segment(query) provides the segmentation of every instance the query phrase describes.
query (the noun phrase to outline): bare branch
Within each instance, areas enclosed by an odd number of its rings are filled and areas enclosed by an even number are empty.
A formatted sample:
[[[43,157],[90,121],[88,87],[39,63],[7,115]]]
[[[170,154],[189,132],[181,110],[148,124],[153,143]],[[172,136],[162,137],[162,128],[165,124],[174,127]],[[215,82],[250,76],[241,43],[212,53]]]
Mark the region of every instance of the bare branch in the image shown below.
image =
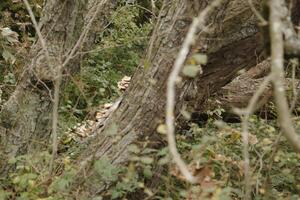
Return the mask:
[[[268,24],[268,23],[260,13],[255,7],[253,4],[253,1],[252,0],[248,0],[248,3],[252,11],[259,20],[260,21],[262,26],[264,26]]]
[[[209,12],[210,12],[220,4],[222,0],[215,0],[200,13],[193,21],[190,27],[181,49],[175,62],[172,70],[169,76],[167,84],[167,91],[166,114],[166,119],[167,133],[169,149],[175,163],[178,167],[180,171],[188,182],[194,183],[198,180],[191,174],[188,168],[178,152],[176,145],[174,121],[174,116],[175,98],[176,94],[175,89],[176,81],[183,65],[188,55],[190,48],[194,41],[198,28],[203,28],[205,24],[206,17],[207,17]]]
[[[244,172],[245,180],[244,178],[245,184],[245,194],[244,199],[249,200],[251,199],[251,177],[250,166],[249,145],[249,124],[248,124],[250,116],[255,112],[255,109],[257,109],[257,105],[259,98],[264,92],[270,82],[271,82],[272,78],[271,74],[264,79],[257,91],[255,93],[250,100],[248,105],[246,109],[243,110],[235,109],[237,114],[239,114],[242,120],[242,132],[243,146],[244,166]]]
[[[50,60],[49,53],[47,48],[46,41],[45,41],[43,36],[42,35],[39,27],[33,12],[29,3],[27,0],[23,0],[23,1],[30,16],[31,20],[33,24],[37,34],[39,38],[39,40],[44,51],[48,64],[51,62],[49,62]]]
[[[282,0],[274,0],[270,2],[270,27],[271,49],[271,71],[273,78],[272,80],[274,87],[275,102],[277,107],[280,125],[283,132],[287,139],[298,152],[300,152],[300,138],[297,134],[294,128],[291,118],[287,101],[285,94],[284,85],[284,67],[283,69],[284,61],[284,46],[283,35],[282,14],[281,10],[284,3]]]
[[[81,34],[75,45],[73,47],[70,52],[67,56],[67,57],[61,66],[63,68],[68,64],[73,57],[76,52],[81,44],[84,43],[86,37],[89,31],[92,24],[100,10],[101,6],[107,2],[107,0],[104,0],[99,3],[96,0],[95,10],[91,18],[88,22],[85,28]],[[93,10],[89,11],[92,12],[92,11]]]
[[[54,168],[54,162],[57,155],[58,145],[58,119],[59,99],[60,87],[62,80],[62,75],[61,68],[58,69],[60,70],[58,73],[56,79],[54,83],[54,102],[52,112],[52,156],[50,164],[50,170],[53,174]]]

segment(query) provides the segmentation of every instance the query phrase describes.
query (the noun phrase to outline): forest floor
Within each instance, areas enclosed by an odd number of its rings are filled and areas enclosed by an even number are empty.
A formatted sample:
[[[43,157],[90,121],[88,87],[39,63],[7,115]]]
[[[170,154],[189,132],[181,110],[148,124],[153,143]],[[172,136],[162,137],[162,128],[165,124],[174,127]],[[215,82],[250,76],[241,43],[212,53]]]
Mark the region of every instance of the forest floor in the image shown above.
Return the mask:
[[[155,149],[149,148],[146,141],[143,149],[139,149],[137,146],[133,145],[129,147],[132,153],[132,160],[131,165],[138,170],[131,174],[129,179],[128,174],[119,176],[120,182],[109,191],[107,195],[112,195],[117,198],[126,196],[130,198],[133,187],[137,192],[146,194],[147,198],[152,199],[200,199],[234,199],[242,199],[243,195],[244,181],[244,162],[242,133],[241,124],[237,116],[226,117],[226,113],[220,108],[216,110],[207,111],[205,119],[193,119],[185,129],[176,133],[177,145],[184,159],[190,163],[189,168],[200,180],[199,184],[194,186],[187,183],[176,168],[171,162],[166,145],[160,149]],[[274,116],[270,119],[264,119],[254,114],[250,119],[249,126],[250,130],[249,143],[251,180],[253,199],[295,199],[299,199],[300,187],[300,155],[295,153],[278,129]],[[67,150],[62,155],[72,158],[78,150],[78,145],[87,138],[92,136],[89,134],[97,122],[101,121],[103,117],[108,116],[109,109],[113,104],[107,103],[100,106],[94,118],[77,125],[68,131],[61,140],[61,148]],[[117,84],[120,85],[128,84],[128,76]],[[296,117],[294,119],[297,125],[297,129],[300,130],[300,118]],[[159,180],[168,183],[161,185],[156,185],[155,182]],[[132,189],[128,190],[123,185],[124,185],[131,185]],[[157,170],[157,165],[162,167]]]

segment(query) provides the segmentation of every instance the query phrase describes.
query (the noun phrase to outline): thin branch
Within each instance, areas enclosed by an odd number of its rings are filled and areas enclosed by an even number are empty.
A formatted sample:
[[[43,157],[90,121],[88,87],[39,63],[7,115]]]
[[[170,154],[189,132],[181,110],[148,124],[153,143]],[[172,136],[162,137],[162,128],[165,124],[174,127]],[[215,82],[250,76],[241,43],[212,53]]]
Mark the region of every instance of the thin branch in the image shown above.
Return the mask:
[[[156,4],[155,4],[156,3],[155,0],[151,0],[151,8],[153,13],[155,13],[156,10]],[[155,14],[154,14],[155,15]]]
[[[50,163],[50,172],[53,173],[54,165],[54,161],[56,157],[57,153],[58,145],[58,136],[57,132],[58,120],[59,96],[60,87],[62,79],[61,78],[62,76],[61,71],[59,66],[57,76],[55,81],[54,79],[54,94],[52,116],[52,157]],[[38,25],[34,15],[30,6],[27,0],[23,0],[29,13],[35,29],[38,35],[39,39],[47,61],[48,67],[50,67],[50,60],[49,51],[48,53],[46,42],[43,37],[41,33]]]
[[[43,50],[44,50],[44,51],[47,61],[48,65],[50,62],[50,58],[46,43],[46,41],[45,41],[43,36],[42,35],[39,27],[33,12],[29,3],[27,0],[23,0],[23,1],[30,16],[32,22],[37,34]]]
[[[104,51],[109,49],[120,48],[121,48],[131,43],[132,42],[138,41],[142,39],[148,39],[149,37],[150,36],[145,36],[143,37],[138,37],[134,38],[131,40],[130,40],[125,43],[113,46],[103,47],[96,48],[92,50],[86,51],[78,51],[72,58],[76,57],[78,55],[83,55],[91,53],[96,53]]]
[[[249,116],[248,114],[243,118],[242,119],[242,131],[243,147],[244,165],[244,178],[245,190],[244,199],[246,200],[250,200],[251,198],[251,178],[250,165],[249,146],[249,126],[248,122],[249,120]]]
[[[61,66],[61,68],[64,68],[69,62],[73,57],[76,52],[81,44],[84,43],[86,37],[89,31],[92,24],[100,10],[101,6],[107,2],[107,0],[103,0],[102,2],[97,5],[96,4],[96,9],[94,13],[84,29],[76,43],[73,47],[70,52],[67,56],[67,57]],[[96,2],[97,4],[97,1]]]
[[[260,86],[253,96],[250,100],[248,105],[246,109],[246,115],[250,115],[249,116],[253,114],[257,108],[256,106],[260,96],[262,96],[263,93],[272,79],[272,74],[271,74],[267,76],[261,84]]]
[[[155,11],[156,9],[155,2],[152,2],[155,4],[152,4],[152,9],[151,7],[152,11],[142,6],[136,4],[134,5],[130,5],[127,7],[136,7],[149,13],[153,16],[151,17],[154,17],[154,19],[157,19],[158,16],[156,16]]]
[[[242,120],[242,132],[243,146],[244,166],[244,175],[245,192],[244,199],[246,200],[250,200],[251,198],[251,175],[250,166],[249,145],[249,120],[250,116],[254,113],[257,108],[257,103],[259,99],[259,98],[263,93],[272,79],[272,75],[270,73],[264,80],[258,89],[255,93],[250,100],[248,105],[246,109],[242,110],[235,109],[236,113],[240,115]]]
[[[296,103],[297,102],[298,94],[299,91],[297,90],[298,84],[296,84],[296,69],[299,65],[299,60],[297,59],[293,59],[292,61],[291,59],[292,67],[292,83],[293,99],[291,105],[290,103],[290,108],[292,108],[292,110],[293,110]]]
[[[176,145],[174,121],[174,112],[176,91],[175,90],[176,81],[183,65],[186,59],[190,49],[195,39],[198,28],[203,28],[205,23],[206,18],[210,12],[220,4],[222,0],[215,0],[200,13],[193,21],[190,27],[182,47],[174,64],[172,71],[169,76],[167,84],[167,91],[166,114],[166,119],[167,133],[168,143],[169,149],[175,163],[178,167],[180,171],[186,179],[188,181],[192,183],[196,183],[197,179],[192,175],[184,161],[182,159],[177,149]]]
[[[252,11],[259,20],[261,22],[261,26],[264,26],[268,24],[268,23],[260,13],[255,7],[253,4],[253,1],[252,0],[248,0],[248,3]]]
[[[51,65],[49,52],[47,46],[46,41],[41,33],[40,28],[37,22],[33,12],[29,3],[27,0],[23,0],[24,3],[29,14],[34,27],[38,36],[40,43],[45,55],[46,61],[48,65],[49,69]],[[34,70],[31,71],[35,74],[35,75],[39,82],[48,90],[51,100],[53,100],[51,93],[51,91],[45,83],[36,75]]]
[[[50,164],[50,170],[53,174],[54,170],[54,162],[57,155],[58,145],[58,118],[59,100],[60,87],[62,80],[62,73],[60,70],[57,75],[56,79],[54,82],[54,102],[52,112],[52,156]],[[61,69],[60,67],[59,69]]]
[[[287,139],[296,150],[300,153],[300,137],[296,132],[294,128],[289,110],[289,108],[285,94],[284,85],[284,67],[283,69],[284,61],[284,49],[282,17],[281,11],[283,3],[282,0],[273,0],[269,2],[270,4],[270,27],[271,49],[271,73],[274,75],[272,80],[274,87],[274,93],[276,106],[278,111],[279,121],[280,126],[282,131]]]

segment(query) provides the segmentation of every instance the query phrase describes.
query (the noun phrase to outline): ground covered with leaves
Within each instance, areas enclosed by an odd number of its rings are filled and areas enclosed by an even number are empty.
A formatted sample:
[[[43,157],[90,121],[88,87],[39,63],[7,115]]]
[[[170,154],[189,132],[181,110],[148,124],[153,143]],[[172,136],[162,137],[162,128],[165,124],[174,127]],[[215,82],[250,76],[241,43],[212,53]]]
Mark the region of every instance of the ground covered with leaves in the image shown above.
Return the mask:
[[[166,147],[155,149],[149,147],[151,142],[147,140],[142,142],[143,146],[137,145],[130,145],[131,161],[128,166],[118,167],[111,165],[108,159],[104,158],[94,162],[93,167],[97,175],[91,178],[94,183],[102,183],[117,182],[105,194],[106,198],[111,199],[224,199],[242,199],[244,187],[242,141],[240,123],[231,124],[213,120],[209,120],[205,125],[191,124],[188,130],[177,133],[178,146],[184,158],[190,163],[189,168],[199,180],[198,184],[194,185],[187,184],[171,161]],[[250,161],[252,193],[254,199],[298,199],[300,190],[300,155],[295,153],[276,127],[276,123],[253,116],[250,123]],[[77,152],[80,148],[81,140],[80,136],[76,136],[67,142],[62,142],[60,147],[66,149],[60,154],[55,176],[49,174],[48,168],[51,155],[47,151],[34,154],[21,156],[10,160],[11,163],[15,163],[18,169],[15,173],[11,174],[9,179],[1,182],[0,199],[44,199],[72,199],[75,194],[72,190],[72,183],[77,177],[77,166],[73,164]],[[300,119],[296,119],[299,125]]]

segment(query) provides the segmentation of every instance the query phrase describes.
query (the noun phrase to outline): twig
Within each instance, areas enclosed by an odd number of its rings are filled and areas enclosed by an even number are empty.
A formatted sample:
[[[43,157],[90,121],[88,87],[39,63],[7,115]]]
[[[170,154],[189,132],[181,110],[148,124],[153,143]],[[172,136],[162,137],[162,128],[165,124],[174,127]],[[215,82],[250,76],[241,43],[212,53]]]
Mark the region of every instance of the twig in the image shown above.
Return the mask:
[[[46,41],[41,33],[40,28],[37,22],[33,12],[29,3],[27,0],[23,0],[23,1],[30,16],[32,22],[37,34],[43,51],[44,51],[46,60],[46,61],[47,62],[49,69],[51,65],[49,52],[47,46]],[[51,91],[47,85],[36,75],[34,69],[33,72],[40,83],[49,91],[49,95],[51,99],[52,101],[53,99],[51,93]]]
[[[183,176],[187,179],[186,180],[192,183],[196,183],[196,178],[192,175],[184,161],[182,159],[177,149],[176,145],[174,121],[174,116],[175,98],[176,94],[175,87],[176,81],[183,65],[186,59],[190,49],[194,41],[198,28],[203,28],[206,18],[210,12],[220,4],[222,0],[215,0],[200,13],[193,21],[190,27],[181,49],[175,62],[172,70],[169,76],[167,84],[167,93],[166,112],[166,116],[167,136],[169,149],[174,162],[178,167]]]
[[[101,6],[107,2],[107,0],[103,0],[100,4],[99,2],[97,6],[96,4],[96,9],[90,20],[88,22],[85,28],[81,34],[75,45],[73,47],[70,52],[67,56],[67,57],[61,66],[61,68],[64,68],[69,62],[73,57],[76,52],[81,44],[84,42],[87,35],[89,31],[92,24],[100,10]],[[97,1],[96,2],[97,4]]]
[[[156,8],[155,1],[156,0],[151,0],[151,8],[153,13],[155,13]],[[155,14],[154,15],[155,17]]]
[[[296,82],[296,69],[299,65],[299,60],[297,59],[293,59],[295,60],[291,60],[292,66],[292,79],[293,95],[293,99],[290,105],[290,109],[291,111],[294,110],[294,106],[295,107],[297,102],[298,96],[299,91],[297,89],[299,86],[299,82],[297,85]]]
[[[248,3],[252,11],[259,20],[261,22],[261,26],[264,26],[268,24],[268,23],[260,13],[255,7],[253,4],[253,1],[252,0],[248,0]]]
[[[244,174],[245,178],[244,180],[245,188],[245,192],[244,199],[249,200],[251,199],[251,177],[250,166],[249,145],[249,124],[248,124],[250,116],[254,113],[257,108],[257,103],[259,99],[259,98],[263,93],[272,79],[272,75],[270,73],[264,80],[250,100],[248,105],[246,109],[241,110],[237,109],[233,110],[241,117],[242,121],[242,132],[243,146],[244,166]]]
[[[269,164],[266,171],[271,171],[274,162],[274,158],[279,148],[279,144],[280,140],[283,135],[282,131],[280,131],[279,134],[276,139],[272,146],[272,151],[270,156],[269,157]],[[290,109],[289,107],[289,112],[291,112],[295,109],[297,98],[298,100],[298,95],[299,91],[297,90],[295,90],[293,101],[291,104]],[[265,183],[264,182],[265,188],[266,188],[270,179],[270,175],[271,174],[267,173]],[[294,83],[293,84],[294,86]]]
[[[251,180],[250,165],[249,146],[249,129],[248,125],[249,117],[251,115],[247,114],[246,116],[242,118],[242,131],[243,147],[244,165],[244,178],[245,190],[244,199],[246,200],[250,200],[251,198]]]
[[[54,171],[54,162],[57,155],[58,145],[58,118],[59,100],[60,87],[62,80],[62,71],[58,71],[58,73],[54,82],[54,101],[52,113],[52,156],[50,164],[50,172],[53,173]],[[59,69],[61,69],[60,67]]]
[[[145,39],[149,39],[149,36],[145,36],[143,37],[136,37],[131,40],[127,41],[127,43],[125,43],[113,46],[111,45],[112,46],[102,47],[96,48],[92,50],[84,51],[79,51],[71,58],[73,58],[79,55],[83,55],[91,53],[96,53],[104,51],[109,49],[120,48],[124,47],[125,46],[131,42],[140,41],[138,40]]]
[[[50,62],[50,58],[46,43],[46,41],[45,41],[43,36],[42,35],[39,27],[37,22],[30,5],[28,1],[27,0],[23,0],[23,1],[30,16],[30,17],[35,29],[40,41],[41,45],[46,57],[48,65]]]

